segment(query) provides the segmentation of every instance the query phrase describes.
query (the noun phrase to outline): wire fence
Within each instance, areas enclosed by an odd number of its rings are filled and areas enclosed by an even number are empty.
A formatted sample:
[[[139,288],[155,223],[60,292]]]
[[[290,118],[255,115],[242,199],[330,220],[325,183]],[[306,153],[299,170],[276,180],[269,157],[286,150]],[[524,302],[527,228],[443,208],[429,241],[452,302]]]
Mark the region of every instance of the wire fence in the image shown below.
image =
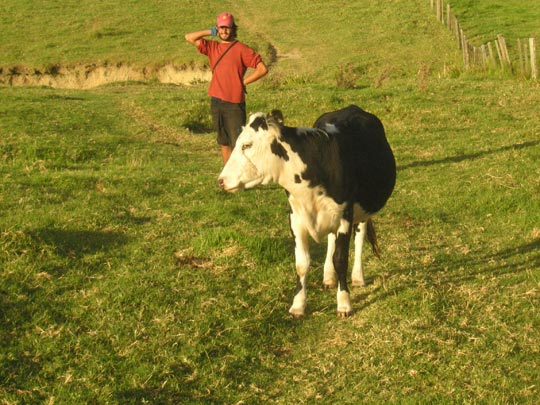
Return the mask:
[[[533,79],[538,79],[538,57],[536,49],[536,37],[522,38],[518,38],[515,44],[511,44],[507,43],[506,38],[501,34],[497,35],[497,38],[479,46],[475,46],[470,42],[453,11],[449,2],[445,3],[444,0],[430,0],[431,7],[439,21],[443,24],[454,34],[457,45],[462,50],[464,65],[467,69],[472,68],[483,69],[498,68]]]

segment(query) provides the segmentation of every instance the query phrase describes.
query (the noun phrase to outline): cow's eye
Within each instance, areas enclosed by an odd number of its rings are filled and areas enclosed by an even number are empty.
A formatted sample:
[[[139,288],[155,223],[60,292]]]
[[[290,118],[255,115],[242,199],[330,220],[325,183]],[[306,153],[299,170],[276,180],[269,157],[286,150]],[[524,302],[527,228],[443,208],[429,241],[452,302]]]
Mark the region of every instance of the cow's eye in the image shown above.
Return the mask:
[[[246,150],[252,147],[253,144],[251,143],[247,143],[242,145],[242,150]]]

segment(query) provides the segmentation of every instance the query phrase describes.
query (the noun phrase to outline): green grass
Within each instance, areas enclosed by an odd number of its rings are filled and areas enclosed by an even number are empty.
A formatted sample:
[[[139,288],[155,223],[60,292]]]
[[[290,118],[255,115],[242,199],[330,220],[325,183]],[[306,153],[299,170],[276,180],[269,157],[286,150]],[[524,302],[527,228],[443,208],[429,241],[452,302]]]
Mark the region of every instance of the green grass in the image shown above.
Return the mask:
[[[19,65],[34,67],[55,64],[110,62],[129,62],[142,65],[152,65],[179,58],[184,62],[187,52],[183,52],[185,27],[196,16],[209,24],[215,8],[171,1],[148,2],[135,0],[118,1],[108,0],[84,4],[73,0],[53,1],[46,0],[32,1],[6,0],[0,7],[0,21],[2,25],[2,54],[1,63],[6,66]]]
[[[395,194],[375,221],[384,257],[378,261],[366,250],[367,288],[353,290],[354,316],[345,320],[335,317],[335,292],[321,289],[324,246],[313,245],[313,269],[309,281],[307,318],[297,321],[287,314],[295,286],[293,249],[287,218],[288,207],[283,190],[275,185],[235,195],[220,193],[215,184],[221,165],[210,125],[205,83],[189,87],[138,83],[116,84],[85,91],[42,88],[0,88],[0,381],[0,401],[7,403],[258,403],[417,402],[534,403],[538,395],[540,320],[540,147],[537,84],[499,75],[463,73],[451,36],[432,17],[424,2],[397,2],[380,5],[367,1],[362,27],[358,18],[331,14],[322,2],[290,5],[290,17],[282,12],[285,2],[276,1],[254,8],[246,2],[230,8],[244,22],[242,36],[273,44],[283,55],[298,49],[303,57],[279,59],[267,78],[249,91],[248,110],[282,109],[291,125],[309,125],[322,112],[355,103],[381,117],[399,165]],[[83,59],[74,52],[82,31],[65,41],[67,63],[128,57],[141,65],[168,58],[142,40],[139,51],[127,43],[124,56],[115,55],[115,36],[104,36],[108,49],[97,40]],[[133,24],[119,24],[126,15],[109,6],[107,15],[119,31],[150,31],[156,22],[138,17],[157,5],[170,12],[173,2],[130,2]],[[214,3],[199,11],[184,4],[186,12],[201,15],[181,19],[194,30],[227,5]],[[29,66],[55,59],[46,47],[29,59],[5,58]],[[355,79],[337,87],[340,68],[350,64]],[[2,7],[17,16],[27,3],[4,2]],[[447,43],[448,54],[429,45],[434,38]],[[179,61],[200,60],[189,46]],[[381,34],[376,37],[351,33],[345,27]],[[344,52],[357,37],[363,40],[354,52]],[[325,22],[333,29],[305,34]],[[164,22],[155,35],[172,31]],[[87,7],[82,15],[107,4]],[[416,57],[404,59],[408,49]],[[110,26],[101,16],[99,25]],[[44,24],[36,15],[34,25]]]
[[[461,25],[465,30],[470,41],[476,45],[480,45],[495,40],[498,34],[501,34],[513,43],[518,38],[540,37],[540,26],[537,24],[540,19],[540,13],[539,9],[540,3],[538,0],[528,1],[513,0],[503,1],[499,0],[485,1],[463,0],[451,0],[446,2],[450,4]]]

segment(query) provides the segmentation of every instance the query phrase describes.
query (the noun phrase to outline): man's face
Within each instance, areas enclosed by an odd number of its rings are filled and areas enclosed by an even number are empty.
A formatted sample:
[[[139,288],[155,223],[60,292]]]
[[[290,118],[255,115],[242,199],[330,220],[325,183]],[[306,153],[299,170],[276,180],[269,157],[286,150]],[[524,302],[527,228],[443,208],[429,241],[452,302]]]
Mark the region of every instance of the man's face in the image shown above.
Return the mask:
[[[221,40],[225,41],[229,41],[232,31],[232,27],[231,27],[222,26],[218,27],[218,35]]]

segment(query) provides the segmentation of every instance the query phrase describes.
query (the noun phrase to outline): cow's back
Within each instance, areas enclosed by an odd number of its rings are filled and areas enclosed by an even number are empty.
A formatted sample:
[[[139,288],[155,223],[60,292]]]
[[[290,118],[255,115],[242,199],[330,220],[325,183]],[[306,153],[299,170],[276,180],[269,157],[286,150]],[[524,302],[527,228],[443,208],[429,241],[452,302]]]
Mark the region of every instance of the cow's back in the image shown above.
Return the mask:
[[[335,136],[338,142],[343,170],[344,184],[350,191],[350,197],[360,204],[364,210],[370,213],[375,213],[383,207],[393,191],[396,178],[396,166],[394,156],[386,138],[384,128],[381,122],[376,116],[365,111],[354,105],[352,105],[343,109],[323,114],[316,121],[313,126],[332,133],[331,125],[336,127]]]

